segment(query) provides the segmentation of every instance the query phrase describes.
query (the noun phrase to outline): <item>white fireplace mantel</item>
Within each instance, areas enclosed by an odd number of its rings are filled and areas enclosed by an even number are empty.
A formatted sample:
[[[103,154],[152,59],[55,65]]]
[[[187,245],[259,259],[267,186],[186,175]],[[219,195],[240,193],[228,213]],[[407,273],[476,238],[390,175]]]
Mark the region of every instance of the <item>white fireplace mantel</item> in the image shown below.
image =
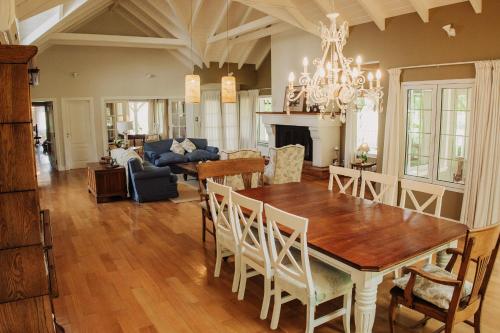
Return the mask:
[[[276,147],[276,142],[275,138],[276,132],[276,125],[301,126],[309,127],[310,134],[313,142],[313,166],[321,167],[325,167],[331,164],[335,154],[334,148],[340,146],[340,131],[341,123],[338,118],[332,119],[322,119],[316,114],[310,114],[304,113],[288,115],[284,113],[260,113],[269,138],[269,147]]]

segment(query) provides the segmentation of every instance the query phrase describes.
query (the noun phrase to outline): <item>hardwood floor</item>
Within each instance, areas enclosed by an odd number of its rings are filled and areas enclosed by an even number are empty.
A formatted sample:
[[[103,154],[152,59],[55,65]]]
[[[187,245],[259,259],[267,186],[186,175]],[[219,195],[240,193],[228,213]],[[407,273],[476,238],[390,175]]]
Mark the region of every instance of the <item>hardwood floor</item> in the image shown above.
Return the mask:
[[[39,175],[41,207],[51,210],[58,282],[60,297],[54,301],[58,322],[69,332],[269,332],[270,312],[267,320],[260,320],[259,315],[263,291],[261,279],[257,277],[249,279],[244,301],[238,301],[235,294],[231,293],[232,261],[223,263],[221,278],[213,278],[215,256],[213,240],[209,237],[206,244],[202,244],[200,209],[196,203],[175,204],[168,201],[158,203],[140,204],[128,201],[97,204],[86,188],[85,170],[48,173],[43,167]],[[500,306],[500,266],[497,262],[483,311],[482,333],[498,332],[498,310]],[[278,331],[289,332],[304,332],[306,308],[295,301],[283,306]],[[377,315],[374,332],[389,332],[387,313],[391,280],[388,276],[379,290]],[[343,332],[341,318],[317,328],[315,332]],[[403,308],[397,320],[404,325],[410,325],[421,317]],[[412,330],[399,326],[397,332],[433,332],[440,324],[431,320],[426,328]],[[454,332],[473,332],[472,328],[459,324]],[[321,312],[335,306],[335,302],[319,307]],[[319,186],[327,187],[327,181],[312,181]]]

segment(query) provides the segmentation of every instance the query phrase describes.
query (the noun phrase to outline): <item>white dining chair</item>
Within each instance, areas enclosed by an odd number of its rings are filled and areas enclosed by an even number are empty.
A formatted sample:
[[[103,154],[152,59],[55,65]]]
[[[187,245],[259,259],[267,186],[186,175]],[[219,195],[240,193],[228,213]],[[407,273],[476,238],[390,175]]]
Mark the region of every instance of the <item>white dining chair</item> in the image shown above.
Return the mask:
[[[274,305],[271,323],[271,329],[276,329],[279,321],[281,305],[293,299],[297,299],[307,306],[307,315],[306,332],[311,333],[318,326],[335,318],[342,316],[343,320],[344,331],[350,333],[350,327],[351,299],[353,284],[349,275],[343,272],[309,257],[307,238],[308,219],[285,212],[265,203],[265,211],[271,261],[274,272]],[[336,298],[343,296],[343,307],[335,312],[325,315],[319,318],[314,318],[317,305]],[[292,254],[291,247],[299,241],[300,256]],[[280,230],[280,226],[286,228],[289,237],[285,238]],[[287,297],[282,297],[282,291],[288,293]],[[280,246],[279,253],[277,250],[276,241]]]
[[[263,202],[252,199],[237,193],[233,191],[232,198],[234,211],[233,215],[235,219],[235,223],[237,227],[241,226],[240,249],[240,282],[238,296],[238,300],[243,300],[245,292],[247,278],[257,275],[262,275],[264,279],[264,295],[261,309],[260,318],[264,320],[267,316],[272,292],[272,278],[273,276],[262,216],[263,210]],[[246,270],[250,267],[250,271]]]
[[[361,176],[362,180],[360,192],[360,197],[365,199],[365,190],[367,186],[373,198],[372,200],[375,202],[383,203],[384,197],[389,198],[387,203],[394,206],[396,205],[397,187],[398,180],[397,176],[389,175],[367,171],[362,171]],[[373,185],[375,183],[380,185],[380,190],[378,194]]]
[[[240,251],[239,242],[240,236],[238,230],[235,225],[233,214],[231,193],[232,195],[232,191],[230,187],[216,183],[207,179],[207,192],[209,199],[210,212],[215,225],[216,241],[216,262],[214,276],[219,278],[221,269],[222,259],[234,255],[235,259],[235,268],[232,287],[232,291],[235,292],[238,290],[240,274]]]
[[[400,207],[408,209],[406,206],[406,196],[408,196],[414,207],[415,211],[426,214],[425,210],[435,201],[436,201],[434,212],[433,216],[440,217],[441,213],[442,199],[445,191],[445,187],[438,185],[404,179],[401,179],[401,189],[402,189],[400,201]],[[415,192],[425,193],[425,194],[430,195],[422,204],[418,201],[414,193]],[[431,264],[432,262],[432,255],[427,258],[426,263]],[[395,273],[396,278],[400,277],[400,272],[398,269]]]
[[[360,171],[358,170],[341,167],[330,165],[329,168],[330,175],[328,188],[331,192],[333,189],[334,179],[339,187],[339,193],[346,194],[346,190],[352,185],[352,189],[351,193],[353,197],[357,195],[358,181],[360,177]],[[339,177],[339,175],[344,177],[348,177],[349,179],[344,185]]]
[[[433,216],[440,217],[441,214],[442,199],[445,191],[445,187],[438,185],[404,179],[402,179],[401,184],[402,194],[401,192],[400,207],[402,208],[406,208],[406,196],[408,196],[412,203],[415,208],[414,210],[421,213],[425,213],[426,208],[430,206],[435,200],[436,202]],[[422,203],[419,202],[415,196],[414,192],[419,192],[424,193],[430,195],[427,200]]]

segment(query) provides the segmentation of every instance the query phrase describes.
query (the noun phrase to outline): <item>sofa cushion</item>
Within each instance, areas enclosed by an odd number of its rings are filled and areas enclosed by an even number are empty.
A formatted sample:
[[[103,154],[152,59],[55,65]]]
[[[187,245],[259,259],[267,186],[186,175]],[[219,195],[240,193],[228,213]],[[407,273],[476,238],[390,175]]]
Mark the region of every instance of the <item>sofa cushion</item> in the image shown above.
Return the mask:
[[[128,161],[129,167],[129,171],[131,171],[133,173],[140,172],[144,170],[143,164],[142,163],[140,159],[136,158],[133,158]]]
[[[169,140],[162,140],[154,142],[145,142],[143,147],[144,151],[153,152],[159,155],[166,152],[169,152],[173,141],[172,139],[167,139]]]
[[[160,154],[159,158],[154,161],[154,164],[159,167],[166,166],[171,164],[180,163],[184,163],[188,161],[186,157],[183,155],[178,154],[171,152],[168,152]]]
[[[195,145],[197,149],[206,150],[208,143],[207,144],[207,139],[201,138],[189,138],[190,141]]]
[[[144,156],[146,160],[150,162],[154,162],[158,157],[159,159],[159,154],[153,151],[144,151]]]
[[[173,141],[170,150],[171,151],[177,154],[179,154],[184,155],[185,151],[185,150],[181,144],[178,141],[174,140]]]
[[[216,154],[207,151],[205,150],[197,149],[192,152],[185,155],[189,162],[194,162],[210,160],[218,160],[219,156]]]
[[[187,138],[180,143],[182,147],[183,147],[185,151],[189,153],[197,149],[196,145],[194,145],[194,143],[189,139]]]

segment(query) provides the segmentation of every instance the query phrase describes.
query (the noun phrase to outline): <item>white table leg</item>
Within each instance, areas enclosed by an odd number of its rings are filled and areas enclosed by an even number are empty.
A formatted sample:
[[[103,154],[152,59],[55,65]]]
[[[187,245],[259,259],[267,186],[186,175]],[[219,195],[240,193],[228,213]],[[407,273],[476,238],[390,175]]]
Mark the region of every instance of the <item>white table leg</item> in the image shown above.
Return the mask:
[[[356,285],[355,300],[355,321],[356,333],[371,333],[373,328],[376,312],[376,305],[378,285],[382,282],[382,275],[375,275],[371,272],[359,272],[352,276]]]
[[[451,255],[446,253],[446,251],[445,250],[437,252],[436,256],[436,260],[437,266],[442,267],[440,268],[445,268],[451,258]],[[458,241],[454,241],[452,242],[451,242],[449,247],[452,248],[456,248],[458,245]]]

